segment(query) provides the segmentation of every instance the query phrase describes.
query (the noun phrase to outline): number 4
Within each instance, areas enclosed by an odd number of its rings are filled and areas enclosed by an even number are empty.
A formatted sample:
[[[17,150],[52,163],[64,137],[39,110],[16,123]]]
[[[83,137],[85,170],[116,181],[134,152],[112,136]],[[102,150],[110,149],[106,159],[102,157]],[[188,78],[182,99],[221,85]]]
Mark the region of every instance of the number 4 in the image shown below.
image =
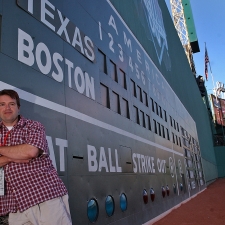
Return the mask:
[[[131,69],[132,73],[133,71],[133,66],[131,57],[129,55],[129,65]]]

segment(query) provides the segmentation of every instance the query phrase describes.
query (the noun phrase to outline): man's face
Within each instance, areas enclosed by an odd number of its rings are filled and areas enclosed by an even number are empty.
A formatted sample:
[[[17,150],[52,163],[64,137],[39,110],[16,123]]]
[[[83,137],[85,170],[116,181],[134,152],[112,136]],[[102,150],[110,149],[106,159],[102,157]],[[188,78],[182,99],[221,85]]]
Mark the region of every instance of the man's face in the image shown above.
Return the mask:
[[[2,95],[1,97],[0,95],[0,118],[5,125],[8,126],[12,126],[16,124],[18,120],[19,108],[16,102],[16,99],[12,99],[10,96],[6,95]]]

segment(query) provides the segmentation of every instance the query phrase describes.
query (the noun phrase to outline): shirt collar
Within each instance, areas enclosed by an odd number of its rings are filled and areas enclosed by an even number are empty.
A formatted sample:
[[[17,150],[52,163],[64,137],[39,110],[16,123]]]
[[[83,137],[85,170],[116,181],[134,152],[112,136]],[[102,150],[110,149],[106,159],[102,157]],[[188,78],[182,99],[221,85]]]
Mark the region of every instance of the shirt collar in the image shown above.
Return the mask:
[[[20,116],[18,116],[19,120],[13,127],[23,127],[25,125],[26,121],[26,119],[22,116],[18,115]],[[0,128],[1,127],[5,126],[1,120],[0,124]]]

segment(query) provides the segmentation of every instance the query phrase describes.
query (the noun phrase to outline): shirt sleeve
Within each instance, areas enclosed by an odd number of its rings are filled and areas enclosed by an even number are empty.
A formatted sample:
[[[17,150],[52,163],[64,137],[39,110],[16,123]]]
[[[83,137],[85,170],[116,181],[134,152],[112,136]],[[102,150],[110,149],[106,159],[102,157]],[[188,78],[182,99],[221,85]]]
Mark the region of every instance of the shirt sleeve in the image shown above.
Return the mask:
[[[40,123],[35,121],[29,128],[26,137],[26,143],[36,147],[39,149],[43,150],[46,153],[48,153],[48,147],[46,137],[45,130],[44,126]]]

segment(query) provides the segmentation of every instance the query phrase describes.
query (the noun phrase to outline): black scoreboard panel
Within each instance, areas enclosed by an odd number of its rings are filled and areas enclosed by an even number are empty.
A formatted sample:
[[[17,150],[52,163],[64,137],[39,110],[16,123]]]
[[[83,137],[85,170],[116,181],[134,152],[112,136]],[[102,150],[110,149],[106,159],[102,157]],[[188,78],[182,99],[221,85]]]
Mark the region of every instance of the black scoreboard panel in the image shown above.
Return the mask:
[[[89,204],[90,200],[95,200],[97,209],[96,224],[143,224],[180,203],[203,188],[198,182],[187,174],[195,170],[194,163],[199,162],[193,160],[192,168],[187,169],[183,140],[185,136],[181,132],[181,127],[188,133],[187,142],[192,137],[195,141],[193,145],[197,146],[198,138],[194,121],[184,107],[159,70],[113,7],[109,1],[71,0],[60,1],[56,0],[26,0],[10,1],[2,0],[0,4],[1,23],[0,82],[1,89],[8,88],[16,89],[22,99],[21,114],[25,117],[40,121],[45,126],[50,155],[54,165],[69,191],[69,200],[73,224],[91,224],[95,211]],[[109,208],[114,211],[111,216],[106,214],[106,201],[108,195],[113,199]],[[165,47],[161,50],[157,49],[160,61],[160,55],[167,54],[166,39],[162,34],[161,41]],[[125,194],[127,201],[127,206],[126,210],[121,210],[121,194]],[[151,201],[151,187],[154,191],[155,199]],[[145,191],[149,200],[146,204]],[[164,33],[162,25],[160,32]],[[190,148],[190,154],[194,154]]]

